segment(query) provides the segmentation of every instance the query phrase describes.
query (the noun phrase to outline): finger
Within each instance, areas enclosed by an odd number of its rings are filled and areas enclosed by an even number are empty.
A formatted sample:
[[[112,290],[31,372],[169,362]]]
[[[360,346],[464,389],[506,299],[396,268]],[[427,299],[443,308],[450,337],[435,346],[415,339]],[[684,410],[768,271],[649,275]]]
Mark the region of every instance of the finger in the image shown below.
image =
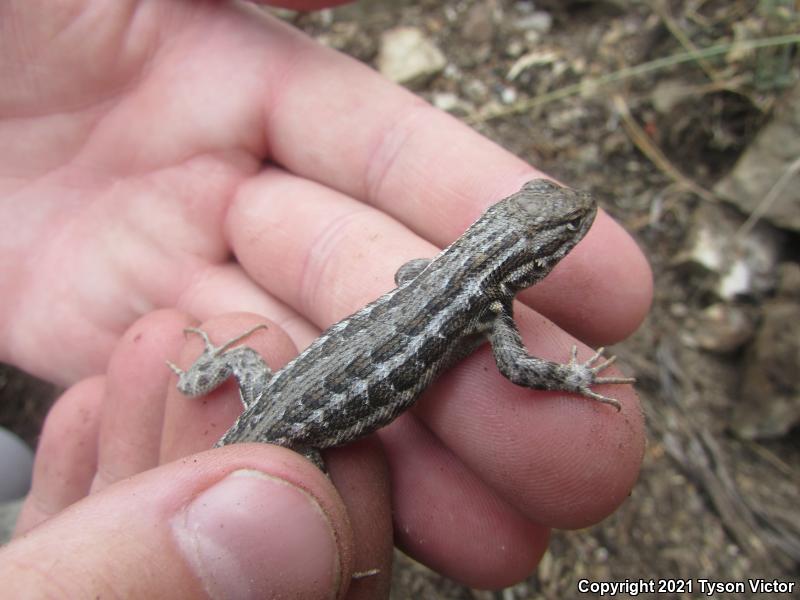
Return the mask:
[[[391,466],[394,510],[398,546],[424,564],[437,571],[472,587],[495,589],[506,587],[524,579],[533,571],[547,548],[550,529],[532,522],[503,500],[472,472],[416,419],[407,414],[382,430],[380,434]]]
[[[539,523],[558,528],[577,528],[596,523],[610,514],[626,499],[638,476],[645,445],[644,421],[636,394],[629,385],[595,386],[596,391],[615,397],[622,405],[621,412],[573,393],[536,391],[517,386],[497,374],[490,348],[484,347],[454,367],[432,386],[412,410],[470,469],[525,516]],[[566,363],[570,346],[563,341],[563,332],[547,321],[519,310],[518,321],[530,354]],[[583,348],[581,361],[592,352]]]
[[[212,447],[241,413],[243,408],[235,380],[231,379],[209,394],[193,398],[182,395],[176,388],[176,377],[172,376],[168,384],[161,453],[161,462],[171,460]],[[212,318],[200,324],[199,328],[206,332],[214,345],[219,346],[257,325],[266,322],[267,328],[258,330],[241,343],[255,349],[274,372],[281,368],[298,353],[287,336],[279,327],[257,315],[240,313]],[[198,336],[189,334],[177,360],[172,360],[182,369],[188,369],[203,350],[203,342]]]
[[[291,307],[321,327],[325,327],[351,313],[393,287],[393,275],[407,259],[422,257],[433,257],[439,250],[390,217],[330,189],[272,169],[241,189],[231,208],[226,225],[228,237],[239,261],[252,278]],[[609,297],[609,283],[601,277],[588,277],[586,272],[563,263],[558,266],[575,276],[574,288],[559,291],[561,298],[550,299],[546,292],[538,293],[533,297],[535,309],[552,304],[561,306],[558,325],[578,338],[589,332],[597,335],[604,341],[614,340],[634,325],[636,311],[623,313],[613,301],[626,305],[638,302],[634,293],[620,292],[608,302],[597,303],[597,296]],[[588,321],[596,322],[587,328]]]
[[[354,537],[358,541],[353,550],[353,573],[369,574],[352,580],[348,599],[353,600],[362,598],[366,600],[389,597],[389,590],[393,553],[392,514],[393,509],[389,473],[380,443],[374,435],[345,446],[326,450],[323,454],[331,478],[340,494],[349,514]]]
[[[519,294],[518,298],[579,339],[591,346],[609,345],[624,340],[637,329],[649,310],[653,292],[653,280],[649,265],[634,240],[625,232],[604,211],[600,210],[592,227],[584,239],[553,270],[545,279]]]
[[[339,488],[351,518],[351,525],[360,543],[353,554],[354,571],[359,572],[378,570],[378,575],[358,580],[348,597],[359,598],[382,597],[389,581],[392,547],[390,501],[385,464],[373,439],[324,455],[333,480]],[[166,460],[186,455],[199,447],[213,445],[243,409],[235,383],[231,380],[216,391],[199,398],[184,398],[175,390],[169,389],[168,416],[165,420],[162,459]],[[277,370],[297,353],[286,336],[273,324],[269,324],[267,330],[261,330],[241,342],[258,351],[266,361]],[[200,326],[217,346],[264,321],[261,317],[249,314],[222,315],[207,321]],[[202,350],[202,342],[194,335],[186,341],[178,365],[186,368]]]
[[[302,180],[278,170],[270,170],[242,189],[230,211],[227,226],[231,243],[238,260],[254,280],[320,327],[325,327],[351,313],[394,286],[393,275],[406,257],[411,258],[423,252],[430,256],[434,249],[394,220],[381,213],[317,184]],[[262,261],[256,258],[259,253],[264,253]],[[264,232],[259,236],[253,236],[256,230]]]
[[[292,71],[276,70],[270,75],[282,83],[264,91],[269,100],[265,127],[272,159],[290,171],[368,203],[400,220],[418,234],[441,248],[452,241],[493,202],[519,189],[522,183],[538,174],[528,165],[448,115],[431,107],[419,98],[389,82],[361,63],[325,48],[282,25],[274,24],[270,29],[268,48],[278,65],[284,58]],[[645,315],[651,298],[651,275],[646,261],[626,232],[609,218],[599,218],[588,236],[596,238],[592,245],[612,257],[615,268],[609,273],[595,269],[597,255],[575,251],[541,289],[568,287],[573,269],[582,274],[589,288],[601,286],[605,293],[602,297],[587,292],[583,302],[593,309],[584,314],[603,314],[624,331],[615,330],[617,337],[631,333]],[[583,339],[604,339],[606,331],[603,319],[575,319],[575,327],[565,325],[561,299],[546,293],[551,302],[536,305],[540,311]]]
[[[291,452],[272,446],[252,444],[225,448],[193,456],[191,460],[178,461],[119,482],[82,500],[25,536],[0,550],[0,574],[10,596],[109,597],[154,597],[193,598],[208,595],[215,597],[289,597],[318,598],[343,597],[350,580],[354,539],[343,504],[328,479],[306,461]]]
[[[98,440],[105,385],[105,377],[93,377],[77,383],[64,393],[51,408],[43,427],[35,459],[31,490],[24,504],[16,526],[15,535],[20,535],[87,495],[97,467]]]
[[[248,312],[264,316],[275,324],[288,335],[297,348],[303,348],[310,344],[319,334],[319,329],[272,295],[267,293],[246,274],[238,264],[225,263],[220,265],[210,264],[201,271],[182,291],[177,307],[203,321],[214,316],[236,312]]]
[[[188,316],[173,310],[162,310],[149,313],[131,326],[120,339],[110,359],[106,382],[106,392],[100,437],[98,468],[92,486],[93,493],[114,482],[157,466],[159,462],[166,390],[172,373],[167,367],[166,360],[175,357],[184,344],[183,329],[191,324]]]

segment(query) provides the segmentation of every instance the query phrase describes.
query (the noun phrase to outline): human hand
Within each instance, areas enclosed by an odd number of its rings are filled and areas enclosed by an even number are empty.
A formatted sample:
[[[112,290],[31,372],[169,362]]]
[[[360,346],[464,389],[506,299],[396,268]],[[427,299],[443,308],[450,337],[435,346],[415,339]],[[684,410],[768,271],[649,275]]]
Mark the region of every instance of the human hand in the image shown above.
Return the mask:
[[[25,35],[1,36],[0,77],[17,85],[0,90],[0,130],[8,143],[1,149],[4,270],[0,276],[0,358],[63,385],[105,370],[109,355],[125,328],[151,308],[175,306],[201,319],[237,309],[264,314],[301,349],[323,328],[389,289],[395,269],[409,258],[428,256],[460,234],[487,206],[538,174],[521,161],[356,62],[317,45],[289,27],[234,4],[188,2],[73,3],[74,13],[29,2],[0,7],[0,23]],[[497,587],[518,581],[532,569],[546,546],[548,527],[582,527],[603,518],[625,498],[636,477],[643,447],[643,424],[631,391],[614,391],[625,407],[620,415],[579,398],[519,389],[502,379],[485,349],[463,362],[433,386],[413,411],[380,433],[392,477],[392,500],[398,543],[421,561],[474,586]],[[550,321],[521,308],[516,315],[531,353],[564,360],[575,337],[595,345],[619,340],[634,330],[648,308],[651,293],[649,269],[633,241],[602,212],[589,235],[545,281],[520,297]],[[35,71],[21,73],[29,49],[39,49]]]
[[[236,390],[220,390],[231,402],[181,398],[163,361],[179,356],[184,342],[181,332],[191,321],[175,310],[153,311],[133,325],[115,348],[107,374],[80,381],[60,398],[48,416],[38,449],[32,487],[17,524],[16,539],[0,551],[0,576],[10,596],[58,590],[59,597],[199,597],[203,591],[213,597],[381,598],[387,596],[392,554],[390,499],[386,469],[375,441],[365,440],[329,454],[330,479],[296,453],[268,444],[241,444],[189,456],[193,450],[208,448],[215,429],[235,416]],[[288,337],[275,327],[251,337],[250,343],[272,363],[285,363],[295,351]],[[253,314],[214,319],[206,323],[213,335],[225,335],[259,321]],[[351,575],[375,570],[375,574],[351,581]],[[197,350],[188,343],[183,354]]]

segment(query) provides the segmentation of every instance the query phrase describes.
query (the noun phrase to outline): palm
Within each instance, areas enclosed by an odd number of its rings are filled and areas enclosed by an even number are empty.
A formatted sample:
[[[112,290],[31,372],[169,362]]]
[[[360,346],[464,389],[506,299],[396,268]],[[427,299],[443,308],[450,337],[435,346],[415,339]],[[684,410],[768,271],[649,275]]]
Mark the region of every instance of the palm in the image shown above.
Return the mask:
[[[228,252],[223,234],[225,207],[244,180],[256,173],[266,152],[262,99],[265,84],[255,75],[265,60],[268,40],[232,8],[183,3],[149,3],[131,15],[129,3],[102,3],[59,21],[56,14],[42,28],[42,39],[27,42],[42,49],[35,81],[26,89],[11,90],[2,101],[4,144],[2,189],[7,235],[3,235],[6,261],[19,266],[5,272],[2,282],[8,322],[3,323],[14,357],[27,369],[63,383],[101,369],[114,342],[135,317],[151,307],[176,305],[188,286],[204,269],[226,260]],[[71,352],[42,352],[55,342]],[[254,52],[247,37],[262,35]],[[37,153],[19,152],[35,140]],[[50,314],[48,326],[40,324],[43,314]],[[48,36],[60,30],[53,44]]]

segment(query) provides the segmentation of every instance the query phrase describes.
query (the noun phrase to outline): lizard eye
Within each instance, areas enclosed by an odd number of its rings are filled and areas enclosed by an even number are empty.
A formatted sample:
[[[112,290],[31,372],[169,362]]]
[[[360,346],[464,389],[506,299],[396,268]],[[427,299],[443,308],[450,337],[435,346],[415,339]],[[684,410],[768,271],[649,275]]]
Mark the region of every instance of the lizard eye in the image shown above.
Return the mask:
[[[569,230],[573,231],[577,231],[580,227],[582,221],[582,217],[577,217],[567,222],[566,226]]]

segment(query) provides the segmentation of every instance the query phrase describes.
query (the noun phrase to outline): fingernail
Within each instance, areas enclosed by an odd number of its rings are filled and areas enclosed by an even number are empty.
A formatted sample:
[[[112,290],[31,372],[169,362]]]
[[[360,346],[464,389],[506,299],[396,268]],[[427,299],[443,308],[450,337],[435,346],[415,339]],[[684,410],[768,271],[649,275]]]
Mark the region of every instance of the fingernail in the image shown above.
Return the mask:
[[[198,496],[173,518],[171,525],[178,544],[189,565],[201,580],[206,591],[213,598],[330,598],[335,597],[340,578],[338,549],[334,530],[318,502],[305,491],[285,481],[254,470],[240,470],[232,473]]]

